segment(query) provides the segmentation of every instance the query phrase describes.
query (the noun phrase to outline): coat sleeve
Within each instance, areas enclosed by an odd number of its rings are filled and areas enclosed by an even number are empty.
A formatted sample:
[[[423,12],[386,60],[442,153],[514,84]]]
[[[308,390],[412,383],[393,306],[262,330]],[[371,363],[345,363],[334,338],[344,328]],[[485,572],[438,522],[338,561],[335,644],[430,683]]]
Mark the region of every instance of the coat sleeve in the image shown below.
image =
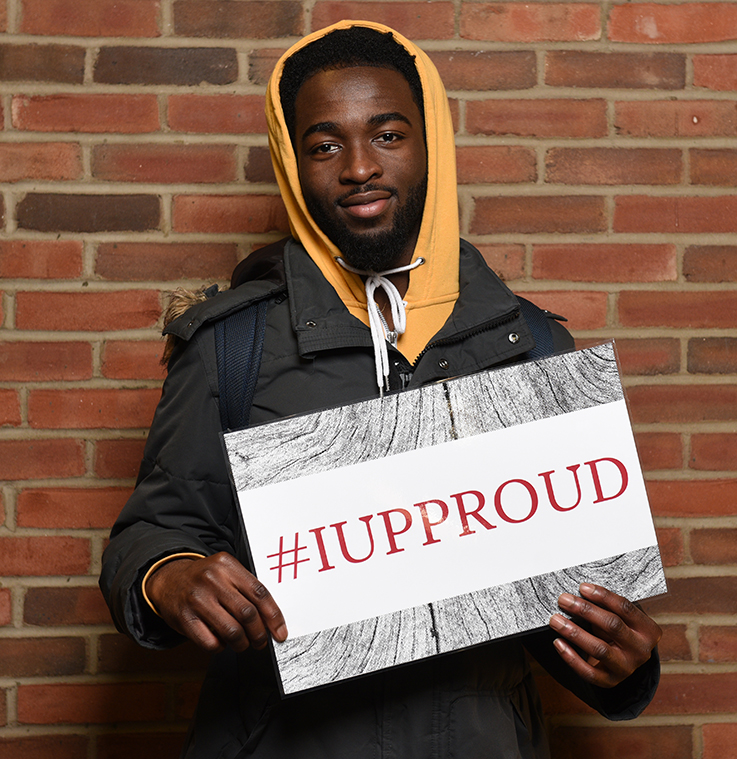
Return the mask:
[[[216,380],[208,354],[213,341],[203,339],[212,328],[204,327],[189,341],[176,349],[169,364],[169,371],[153,421],[135,489],[112,529],[110,542],[104,553],[100,585],[117,627],[146,648],[167,648],[184,640],[150,610],[141,593],[141,580],[150,566],[165,556],[181,552],[191,552],[209,555],[222,551],[243,557],[242,534],[235,506],[220,433]]]

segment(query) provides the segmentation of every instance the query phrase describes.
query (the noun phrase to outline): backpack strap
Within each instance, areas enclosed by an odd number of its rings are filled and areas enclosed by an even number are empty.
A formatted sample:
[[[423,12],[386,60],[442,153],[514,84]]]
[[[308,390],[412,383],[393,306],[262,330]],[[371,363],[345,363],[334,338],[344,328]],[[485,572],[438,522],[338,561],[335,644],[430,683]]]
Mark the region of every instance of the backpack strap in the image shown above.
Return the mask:
[[[219,403],[221,426],[222,430],[239,429],[247,426],[259,372],[264,340],[268,299],[262,299],[219,320],[214,324],[219,393]]]
[[[549,312],[543,310],[525,298],[518,297],[521,312],[531,331],[536,344],[534,348],[527,353],[527,358],[532,359],[536,359],[551,355],[555,352],[554,340],[549,321]]]

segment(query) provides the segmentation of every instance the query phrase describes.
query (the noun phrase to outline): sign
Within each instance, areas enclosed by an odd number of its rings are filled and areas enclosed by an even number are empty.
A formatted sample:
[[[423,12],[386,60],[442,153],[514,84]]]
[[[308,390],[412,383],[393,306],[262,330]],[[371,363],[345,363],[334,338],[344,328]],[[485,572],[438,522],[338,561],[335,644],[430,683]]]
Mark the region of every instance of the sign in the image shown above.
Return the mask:
[[[614,345],[610,344],[486,372],[364,402],[287,419],[225,435],[225,443],[256,573],[269,589],[285,615],[291,638],[274,648],[283,693],[288,694],[547,625],[561,591],[576,592],[580,581],[596,582],[635,600],[666,591],[652,520],[617,369]]]

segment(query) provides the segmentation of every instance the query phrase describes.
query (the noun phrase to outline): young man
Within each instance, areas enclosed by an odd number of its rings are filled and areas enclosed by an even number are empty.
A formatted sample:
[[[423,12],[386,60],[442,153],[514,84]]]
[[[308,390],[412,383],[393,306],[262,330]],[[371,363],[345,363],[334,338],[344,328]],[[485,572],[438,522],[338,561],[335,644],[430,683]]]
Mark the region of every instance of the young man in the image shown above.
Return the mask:
[[[116,524],[105,556],[101,583],[119,628],[147,647],[164,648],[188,638],[215,654],[184,755],[188,757],[281,757],[333,759],[339,757],[548,757],[537,695],[524,657],[523,644],[567,687],[611,719],[635,717],[649,701],[657,683],[657,658],[651,654],[660,634],[656,624],[626,600],[595,586],[581,586],[581,598],[564,594],[559,602],[578,622],[555,615],[548,630],[417,663],[280,701],[269,656],[263,650],[269,636],[284,641],[288,624],[264,586],[247,569],[246,553],[218,435],[221,428],[213,323],[260,300],[267,303],[265,340],[253,403],[248,412],[252,424],[400,390],[528,357],[535,343],[514,295],[498,280],[471,246],[459,240],[452,124],[442,83],[427,56],[399,35],[375,23],[343,22],[298,42],[277,65],[268,89],[267,110],[272,155],[293,238],[253,255],[234,275],[235,288],[196,306],[166,328],[176,343],[135,491]],[[569,335],[553,322],[555,349],[572,348]]]

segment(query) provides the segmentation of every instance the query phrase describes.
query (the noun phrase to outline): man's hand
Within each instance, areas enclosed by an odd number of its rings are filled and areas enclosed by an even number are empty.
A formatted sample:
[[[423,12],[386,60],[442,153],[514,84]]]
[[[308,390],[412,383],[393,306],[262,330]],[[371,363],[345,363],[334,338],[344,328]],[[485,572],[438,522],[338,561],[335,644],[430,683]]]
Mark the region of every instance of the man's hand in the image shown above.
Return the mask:
[[[222,552],[209,557],[200,559],[182,558],[165,563],[148,578],[146,585],[147,594],[161,616],[173,629],[187,637],[206,650],[216,652],[228,646],[236,651],[243,651],[251,645],[259,649],[267,644],[269,632],[279,643],[287,638],[287,631],[283,616],[268,590],[232,556]]]
[[[563,660],[583,679],[598,687],[610,688],[619,684],[649,659],[662,634],[660,627],[645,613],[625,598],[596,585],[585,583],[580,585],[581,598],[563,592],[559,598],[559,606],[574,617],[589,624],[591,632],[586,631],[575,622],[557,614],[551,616],[550,625],[561,637],[555,640],[554,644]],[[584,653],[585,660],[573,647]]]

